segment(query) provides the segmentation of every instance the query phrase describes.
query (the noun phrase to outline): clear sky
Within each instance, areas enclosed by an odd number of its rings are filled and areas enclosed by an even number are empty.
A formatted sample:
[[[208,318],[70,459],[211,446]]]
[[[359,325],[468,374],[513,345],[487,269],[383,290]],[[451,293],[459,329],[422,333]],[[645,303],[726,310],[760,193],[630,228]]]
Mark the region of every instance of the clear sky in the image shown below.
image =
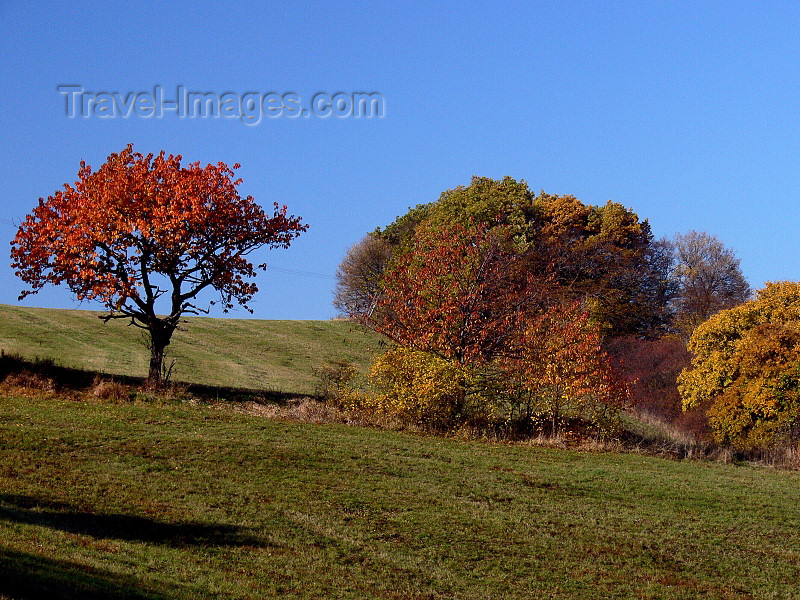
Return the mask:
[[[743,271],[755,289],[767,281],[800,279],[798,244],[800,169],[800,7],[797,2],[602,2],[442,3],[156,2],[62,3],[5,0],[0,3],[0,156],[0,303],[15,304],[22,285],[10,269],[9,245],[18,224],[37,202],[76,177],[80,159],[98,168],[110,154],[133,142],[135,151],[181,153],[186,161],[241,163],[242,191],[266,206],[279,201],[311,226],[288,250],[266,251],[257,257],[274,268],[259,275],[254,317],[273,319],[324,319],[335,315],[330,301],[336,267],[348,247],[414,205],[435,200],[442,191],[470,182],[471,175],[525,179],[534,191],[574,195],[589,204],[618,201],[649,220],[657,237],[695,229],[715,234],[741,257]],[[69,119],[65,85],[80,86],[82,102],[99,99],[97,93],[150,94],[158,84],[169,102],[183,90],[242,98],[247,92],[293,94],[307,110],[316,94],[376,92],[384,99],[382,118],[294,117],[283,113],[250,126],[238,118],[182,118],[167,109],[160,118],[131,115],[102,118],[102,102]],[[22,302],[29,306],[79,307],[66,288],[50,288]],[[146,116],[147,99],[138,108]]]

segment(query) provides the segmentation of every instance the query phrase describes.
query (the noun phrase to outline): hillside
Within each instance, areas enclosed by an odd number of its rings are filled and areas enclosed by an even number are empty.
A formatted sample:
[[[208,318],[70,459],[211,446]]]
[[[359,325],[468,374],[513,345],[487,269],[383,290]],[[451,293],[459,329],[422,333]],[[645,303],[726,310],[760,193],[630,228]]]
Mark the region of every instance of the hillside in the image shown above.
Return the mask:
[[[163,599],[218,598],[566,598],[713,599],[796,598],[800,579],[800,482],[798,473],[743,466],[668,460],[632,454],[588,453],[433,437],[348,426],[293,423],[250,417],[208,407],[183,405],[114,404],[0,397],[0,598]]]
[[[279,321],[248,319],[191,318],[181,331],[177,331],[167,351],[167,362],[176,359],[173,380],[211,385],[251,388],[297,394],[313,394],[315,383],[313,370],[334,360],[348,360],[364,368],[380,345],[380,337],[344,320],[320,321]],[[102,322],[94,311],[47,309],[0,305],[0,349],[8,353],[17,353],[28,359],[39,358],[52,359],[61,366],[132,376],[146,376],[149,357],[144,332],[121,321]]]
[[[0,599],[53,597],[73,599],[308,598],[593,598],[690,599],[794,598],[800,578],[800,473],[742,465],[670,460],[633,453],[597,453],[423,435],[350,426],[292,422],[242,415],[234,404],[185,402],[105,402],[90,396],[31,395],[18,399],[9,387],[0,400]],[[380,339],[346,322],[193,319],[187,331],[178,332],[171,350],[178,361],[177,378],[204,383],[307,393],[314,389],[313,368],[341,357],[366,366]],[[144,376],[148,355],[139,332],[119,322],[103,324],[94,312],[0,307],[0,349],[29,357],[52,358],[62,366]]]

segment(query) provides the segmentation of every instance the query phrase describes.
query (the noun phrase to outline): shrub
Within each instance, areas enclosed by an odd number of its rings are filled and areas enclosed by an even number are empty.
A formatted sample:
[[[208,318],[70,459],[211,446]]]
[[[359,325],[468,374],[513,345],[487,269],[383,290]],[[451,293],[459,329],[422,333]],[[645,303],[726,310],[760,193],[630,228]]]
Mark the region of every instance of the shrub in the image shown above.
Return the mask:
[[[548,420],[551,433],[558,435],[563,424],[573,420],[580,420],[602,435],[616,434],[619,427],[619,414],[631,404],[630,384],[615,371],[607,354],[601,349],[599,328],[577,302],[567,306],[555,306],[531,319],[516,340],[514,351],[502,363],[509,379],[529,393],[532,401],[532,418],[540,426]]]
[[[470,372],[462,365],[425,352],[399,346],[390,349],[376,358],[370,372],[370,380],[380,391],[376,398],[377,408],[405,423],[425,426],[440,430],[450,429],[468,418],[465,409],[466,390]]]
[[[357,374],[357,370],[353,364],[344,360],[339,360],[329,365],[325,365],[313,370],[319,382],[316,387],[316,396],[327,402],[338,403],[350,389],[351,384]]]
[[[633,401],[637,411],[671,423],[679,419],[682,414],[682,402],[677,386],[677,378],[683,369],[690,365],[691,357],[683,341],[676,336],[654,339],[643,339],[630,336],[611,341],[607,346],[608,352],[621,367],[622,374],[632,382]]]
[[[694,355],[691,368],[683,370],[679,379],[679,388],[685,410],[708,404],[708,415],[717,441],[744,449],[762,448],[778,444],[795,444],[800,436],[800,283],[771,283],[757,293],[757,298],[738,307],[718,313],[696,328],[687,346]]]

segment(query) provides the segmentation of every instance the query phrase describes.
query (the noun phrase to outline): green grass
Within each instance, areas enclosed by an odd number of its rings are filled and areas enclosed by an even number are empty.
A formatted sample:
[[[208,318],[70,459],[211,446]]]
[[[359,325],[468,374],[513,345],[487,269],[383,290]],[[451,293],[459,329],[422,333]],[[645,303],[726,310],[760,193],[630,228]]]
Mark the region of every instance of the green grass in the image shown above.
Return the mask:
[[[190,405],[96,404],[62,400],[1,398],[0,403],[0,594],[15,598],[580,598],[796,598],[800,592],[800,478],[796,472],[711,463],[679,462],[631,454],[597,454],[439,438],[344,426],[285,423]]]
[[[314,369],[338,359],[352,361],[364,370],[380,344],[380,337],[346,321],[271,321],[248,319],[191,318],[183,331],[177,331],[167,351],[168,357],[176,359],[173,380],[210,385],[273,390],[291,394],[312,394],[315,386]],[[142,330],[127,326],[124,321],[101,322],[98,312],[32,308],[0,305],[0,349],[29,358],[53,359],[57,365],[113,374],[145,377],[147,373],[149,356]]]

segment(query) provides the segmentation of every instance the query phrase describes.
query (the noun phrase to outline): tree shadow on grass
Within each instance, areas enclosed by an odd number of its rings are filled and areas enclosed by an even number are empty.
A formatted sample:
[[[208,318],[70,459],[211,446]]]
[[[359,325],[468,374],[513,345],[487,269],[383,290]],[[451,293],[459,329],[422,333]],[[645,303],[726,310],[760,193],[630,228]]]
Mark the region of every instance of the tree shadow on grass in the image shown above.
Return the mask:
[[[141,582],[132,577],[95,568],[75,562],[54,560],[32,554],[20,552],[0,547],[0,596],[6,596],[15,600],[63,599],[100,600],[150,600],[171,598],[180,595],[178,589],[157,591],[145,589]]]
[[[232,525],[185,522],[172,523],[143,517],[119,514],[98,514],[76,510],[68,504],[48,502],[27,496],[10,494],[0,494],[0,520],[22,524],[42,526],[68,533],[85,535],[99,539],[111,539],[125,541],[135,541],[174,547],[199,546],[254,547],[267,547],[271,543],[254,534],[248,528]]]
[[[99,379],[110,379],[135,389],[144,387],[145,378],[116,374],[109,374],[56,365],[51,359],[39,359],[29,360],[15,354],[8,354],[0,349],[0,383],[10,374],[31,373],[51,380],[57,391],[72,391],[85,392]],[[284,404],[292,400],[308,397],[307,394],[223,386],[216,386],[194,383],[190,384],[178,382],[174,384],[187,393],[206,401],[213,401],[222,398],[229,402],[244,402],[251,401]]]

